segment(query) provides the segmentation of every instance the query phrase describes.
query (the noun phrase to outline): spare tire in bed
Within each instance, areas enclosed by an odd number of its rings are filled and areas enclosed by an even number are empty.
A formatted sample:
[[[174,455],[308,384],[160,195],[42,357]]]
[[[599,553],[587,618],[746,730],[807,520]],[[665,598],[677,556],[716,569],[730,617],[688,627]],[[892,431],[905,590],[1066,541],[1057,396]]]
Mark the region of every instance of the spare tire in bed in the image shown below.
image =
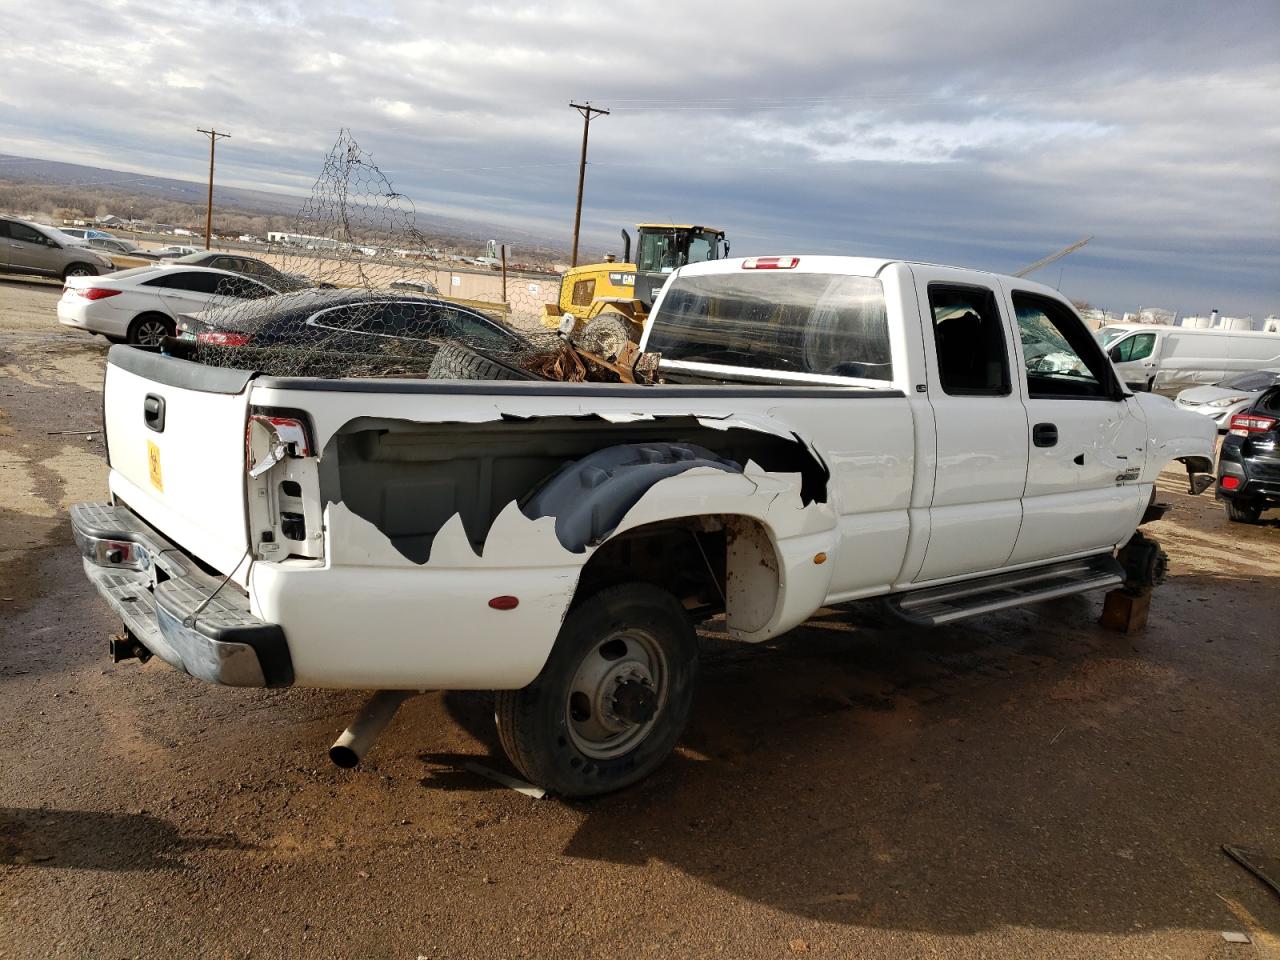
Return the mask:
[[[456,342],[446,342],[439,347],[427,374],[428,379],[469,380],[536,380],[541,378],[530,372]]]

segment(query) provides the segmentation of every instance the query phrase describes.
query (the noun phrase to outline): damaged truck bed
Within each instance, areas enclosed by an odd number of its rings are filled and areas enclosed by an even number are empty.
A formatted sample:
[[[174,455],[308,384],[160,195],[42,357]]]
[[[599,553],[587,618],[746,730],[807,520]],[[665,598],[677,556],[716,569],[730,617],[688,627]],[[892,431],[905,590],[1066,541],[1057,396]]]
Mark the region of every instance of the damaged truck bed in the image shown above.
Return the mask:
[[[1155,477],[1172,459],[1185,462],[1194,488],[1212,468],[1213,427],[1162,398],[1129,393],[1068,303],[1052,290],[1023,280],[945,267],[851,258],[808,257],[731,260],[688,266],[674,273],[655,305],[640,350],[661,356],[656,385],[491,381],[373,380],[263,377],[116,346],[109,355],[104,398],[112,502],[74,507],[72,521],[88,574],[130,631],[117,656],[156,656],[213,683],[384,689],[495,689],[501,742],[527,778],[569,796],[614,790],[646,775],[673,749],[688,713],[698,659],[693,623],[722,612],[732,637],[755,643],[797,626],[822,605],[878,596],[896,613],[922,625],[1144,577],[1115,559],[1152,505]]]

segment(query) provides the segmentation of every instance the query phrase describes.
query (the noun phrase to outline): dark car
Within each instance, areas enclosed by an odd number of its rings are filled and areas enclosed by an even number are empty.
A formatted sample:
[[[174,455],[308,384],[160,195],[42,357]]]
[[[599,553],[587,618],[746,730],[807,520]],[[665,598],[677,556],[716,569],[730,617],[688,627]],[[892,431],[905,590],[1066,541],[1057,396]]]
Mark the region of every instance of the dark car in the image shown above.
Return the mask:
[[[197,360],[218,365],[243,366],[278,375],[307,375],[316,376],[369,375],[392,367],[425,372],[442,341],[459,341],[486,353],[501,356],[516,356],[529,347],[529,341],[496,319],[473,309],[431,297],[387,291],[312,289],[179,317],[176,338],[194,345]]]
[[[176,258],[172,262],[189,265],[207,267],[224,270],[264,282],[279,291],[295,291],[307,289],[315,286],[309,280],[296,274],[286,273],[257,258],[248,256],[211,251],[201,251]]]
[[[1233,522],[1256,523],[1264,509],[1280,506],[1280,385],[1262,393],[1249,407],[1233,416],[1219,454],[1217,486],[1217,498],[1225,502],[1228,518]]]

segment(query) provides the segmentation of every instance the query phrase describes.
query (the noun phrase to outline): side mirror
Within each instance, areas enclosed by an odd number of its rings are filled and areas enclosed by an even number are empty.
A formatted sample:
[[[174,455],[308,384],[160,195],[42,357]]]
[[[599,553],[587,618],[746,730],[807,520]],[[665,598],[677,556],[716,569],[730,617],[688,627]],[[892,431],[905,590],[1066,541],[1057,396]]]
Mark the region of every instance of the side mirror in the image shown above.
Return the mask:
[[[1118,347],[1113,347],[1108,352],[1109,359],[1113,362],[1120,362],[1120,353]]]

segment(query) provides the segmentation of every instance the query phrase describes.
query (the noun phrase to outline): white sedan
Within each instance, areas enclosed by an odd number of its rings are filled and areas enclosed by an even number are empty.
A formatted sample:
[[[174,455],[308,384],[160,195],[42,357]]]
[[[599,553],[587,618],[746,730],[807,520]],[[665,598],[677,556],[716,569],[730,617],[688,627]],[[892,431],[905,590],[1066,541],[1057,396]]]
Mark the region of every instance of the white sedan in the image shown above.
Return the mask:
[[[165,337],[173,335],[179,313],[194,313],[225,304],[275,295],[277,291],[262,282],[228,271],[202,267],[158,264],[118,272],[105,276],[73,277],[67,278],[57,310],[59,322],[65,325],[104,335],[108,340],[143,345],[159,345]]]

